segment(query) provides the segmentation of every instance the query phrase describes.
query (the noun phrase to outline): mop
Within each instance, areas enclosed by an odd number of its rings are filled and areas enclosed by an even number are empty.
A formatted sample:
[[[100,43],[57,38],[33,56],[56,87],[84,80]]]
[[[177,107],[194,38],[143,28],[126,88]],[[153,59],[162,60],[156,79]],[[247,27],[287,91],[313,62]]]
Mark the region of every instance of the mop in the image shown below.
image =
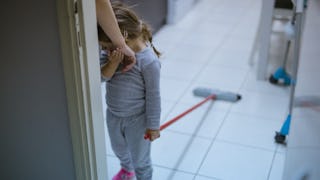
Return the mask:
[[[192,91],[195,96],[204,97],[205,99],[188,109],[179,115],[160,126],[160,131],[166,128],[181,118],[200,106],[210,100],[220,100],[230,102],[236,102],[240,100],[241,99],[241,95],[234,93],[217,90],[206,88],[197,88]],[[212,106],[212,102],[204,115],[199,122],[194,131],[191,137],[188,141],[184,150],[180,155],[180,156],[175,164],[173,169],[177,169],[177,167],[179,167],[185,156],[194,139],[196,134],[199,130],[203,123],[205,118],[209,111],[211,106]],[[176,171],[172,171],[169,175],[168,180],[172,180]],[[145,139],[149,139],[149,138],[146,134],[144,137]]]
[[[241,95],[235,93],[222,91],[213,89],[205,88],[201,88],[201,87],[193,90],[193,94],[196,96],[203,97],[205,97],[205,99],[193,106],[177,116],[160,126],[160,131],[161,131],[177,121],[189,113],[203,104],[210,100],[220,100],[230,102],[236,102],[240,100],[241,99]],[[146,134],[144,137],[145,139],[149,139],[149,138]]]
[[[297,76],[299,60],[300,52],[300,46],[302,30],[302,24],[304,8],[306,8],[306,1],[301,0],[297,0],[295,6],[296,4],[295,13],[296,20],[295,25],[295,31],[296,35],[295,36],[294,49],[293,68],[292,79],[290,85],[291,85],[290,92],[289,113],[284,123],[281,128],[280,132],[276,132],[275,139],[276,142],[280,144],[285,144],[286,135],[288,135],[291,122],[291,118],[292,110],[294,106],[294,101],[295,87]]]

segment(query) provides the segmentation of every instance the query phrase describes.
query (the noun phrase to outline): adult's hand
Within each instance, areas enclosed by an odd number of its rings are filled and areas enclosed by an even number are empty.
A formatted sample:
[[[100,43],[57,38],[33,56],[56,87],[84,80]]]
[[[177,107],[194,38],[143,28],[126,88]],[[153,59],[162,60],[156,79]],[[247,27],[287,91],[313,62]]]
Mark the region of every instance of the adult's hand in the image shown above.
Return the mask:
[[[136,61],[135,54],[131,48],[126,45],[118,50],[122,51],[121,52],[127,56],[127,58],[125,58],[124,67],[122,71],[123,72],[125,72],[129,70],[135,65]]]
[[[124,37],[122,35],[120,30],[110,2],[110,0],[96,0],[96,7],[97,19],[99,24],[103,30],[111,40],[113,44],[120,48],[120,51],[126,56],[130,57],[131,58],[126,58],[128,62],[124,62],[125,66],[123,70],[123,72],[130,70],[136,62],[135,54],[132,50],[131,48],[126,45]]]

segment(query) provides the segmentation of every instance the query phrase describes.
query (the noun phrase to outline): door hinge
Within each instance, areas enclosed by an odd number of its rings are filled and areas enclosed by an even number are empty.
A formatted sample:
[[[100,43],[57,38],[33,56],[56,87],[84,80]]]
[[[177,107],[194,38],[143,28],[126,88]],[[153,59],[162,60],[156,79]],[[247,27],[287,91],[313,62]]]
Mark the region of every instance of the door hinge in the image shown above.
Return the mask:
[[[76,32],[77,40],[79,48],[81,48],[82,47],[81,38],[80,32],[81,30],[79,22],[79,4],[77,0],[74,0],[74,4],[73,9],[75,22]]]

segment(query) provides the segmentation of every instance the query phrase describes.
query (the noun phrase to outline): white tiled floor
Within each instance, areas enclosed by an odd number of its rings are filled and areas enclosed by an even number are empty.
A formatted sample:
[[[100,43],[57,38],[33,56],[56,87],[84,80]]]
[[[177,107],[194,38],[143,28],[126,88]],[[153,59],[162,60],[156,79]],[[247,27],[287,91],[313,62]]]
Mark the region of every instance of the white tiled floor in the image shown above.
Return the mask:
[[[274,133],[280,129],[287,112],[289,92],[287,88],[274,86],[265,81],[257,81],[255,69],[248,64],[252,46],[259,18],[261,0],[201,0],[188,15],[177,24],[164,26],[155,36],[155,46],[163,52],[161,82],[162,104],[162,124],[203,99],[199,97],[193,97],[192,90],[198,86],[229,91],[242,94],[242,100],[236,103],[222,102],[217,101],[203,105],[168,128],[162,131],[161,138],[154,142],[152,148],[152,156],[154,167],[154,180],[164,180],[168,179],[183,180],[281,180],[285,154],[285,148],[280,145],[274,143]],[[108,143],[108,173],[110,177],[118,171],[119,167],[118,162],[111,150],[109,142]]]

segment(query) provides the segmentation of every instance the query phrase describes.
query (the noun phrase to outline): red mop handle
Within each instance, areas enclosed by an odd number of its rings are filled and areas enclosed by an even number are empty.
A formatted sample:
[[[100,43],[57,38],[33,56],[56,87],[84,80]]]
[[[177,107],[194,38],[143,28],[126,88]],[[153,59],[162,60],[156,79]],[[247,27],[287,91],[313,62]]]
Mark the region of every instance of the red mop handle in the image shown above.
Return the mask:
[[[166,128],[172,124],[177,121],[181,118],[189,113],[203,104],[209,100],[214,99],[217,97],[215,96],[217,95],[213,94],[209,96],[197,104],[185,111],[179,115],[175,117],[167,122],[160,126],[160,131]],[[149,137],[150,136],[146,135],[145,134],[144,139],[149,139]]]

